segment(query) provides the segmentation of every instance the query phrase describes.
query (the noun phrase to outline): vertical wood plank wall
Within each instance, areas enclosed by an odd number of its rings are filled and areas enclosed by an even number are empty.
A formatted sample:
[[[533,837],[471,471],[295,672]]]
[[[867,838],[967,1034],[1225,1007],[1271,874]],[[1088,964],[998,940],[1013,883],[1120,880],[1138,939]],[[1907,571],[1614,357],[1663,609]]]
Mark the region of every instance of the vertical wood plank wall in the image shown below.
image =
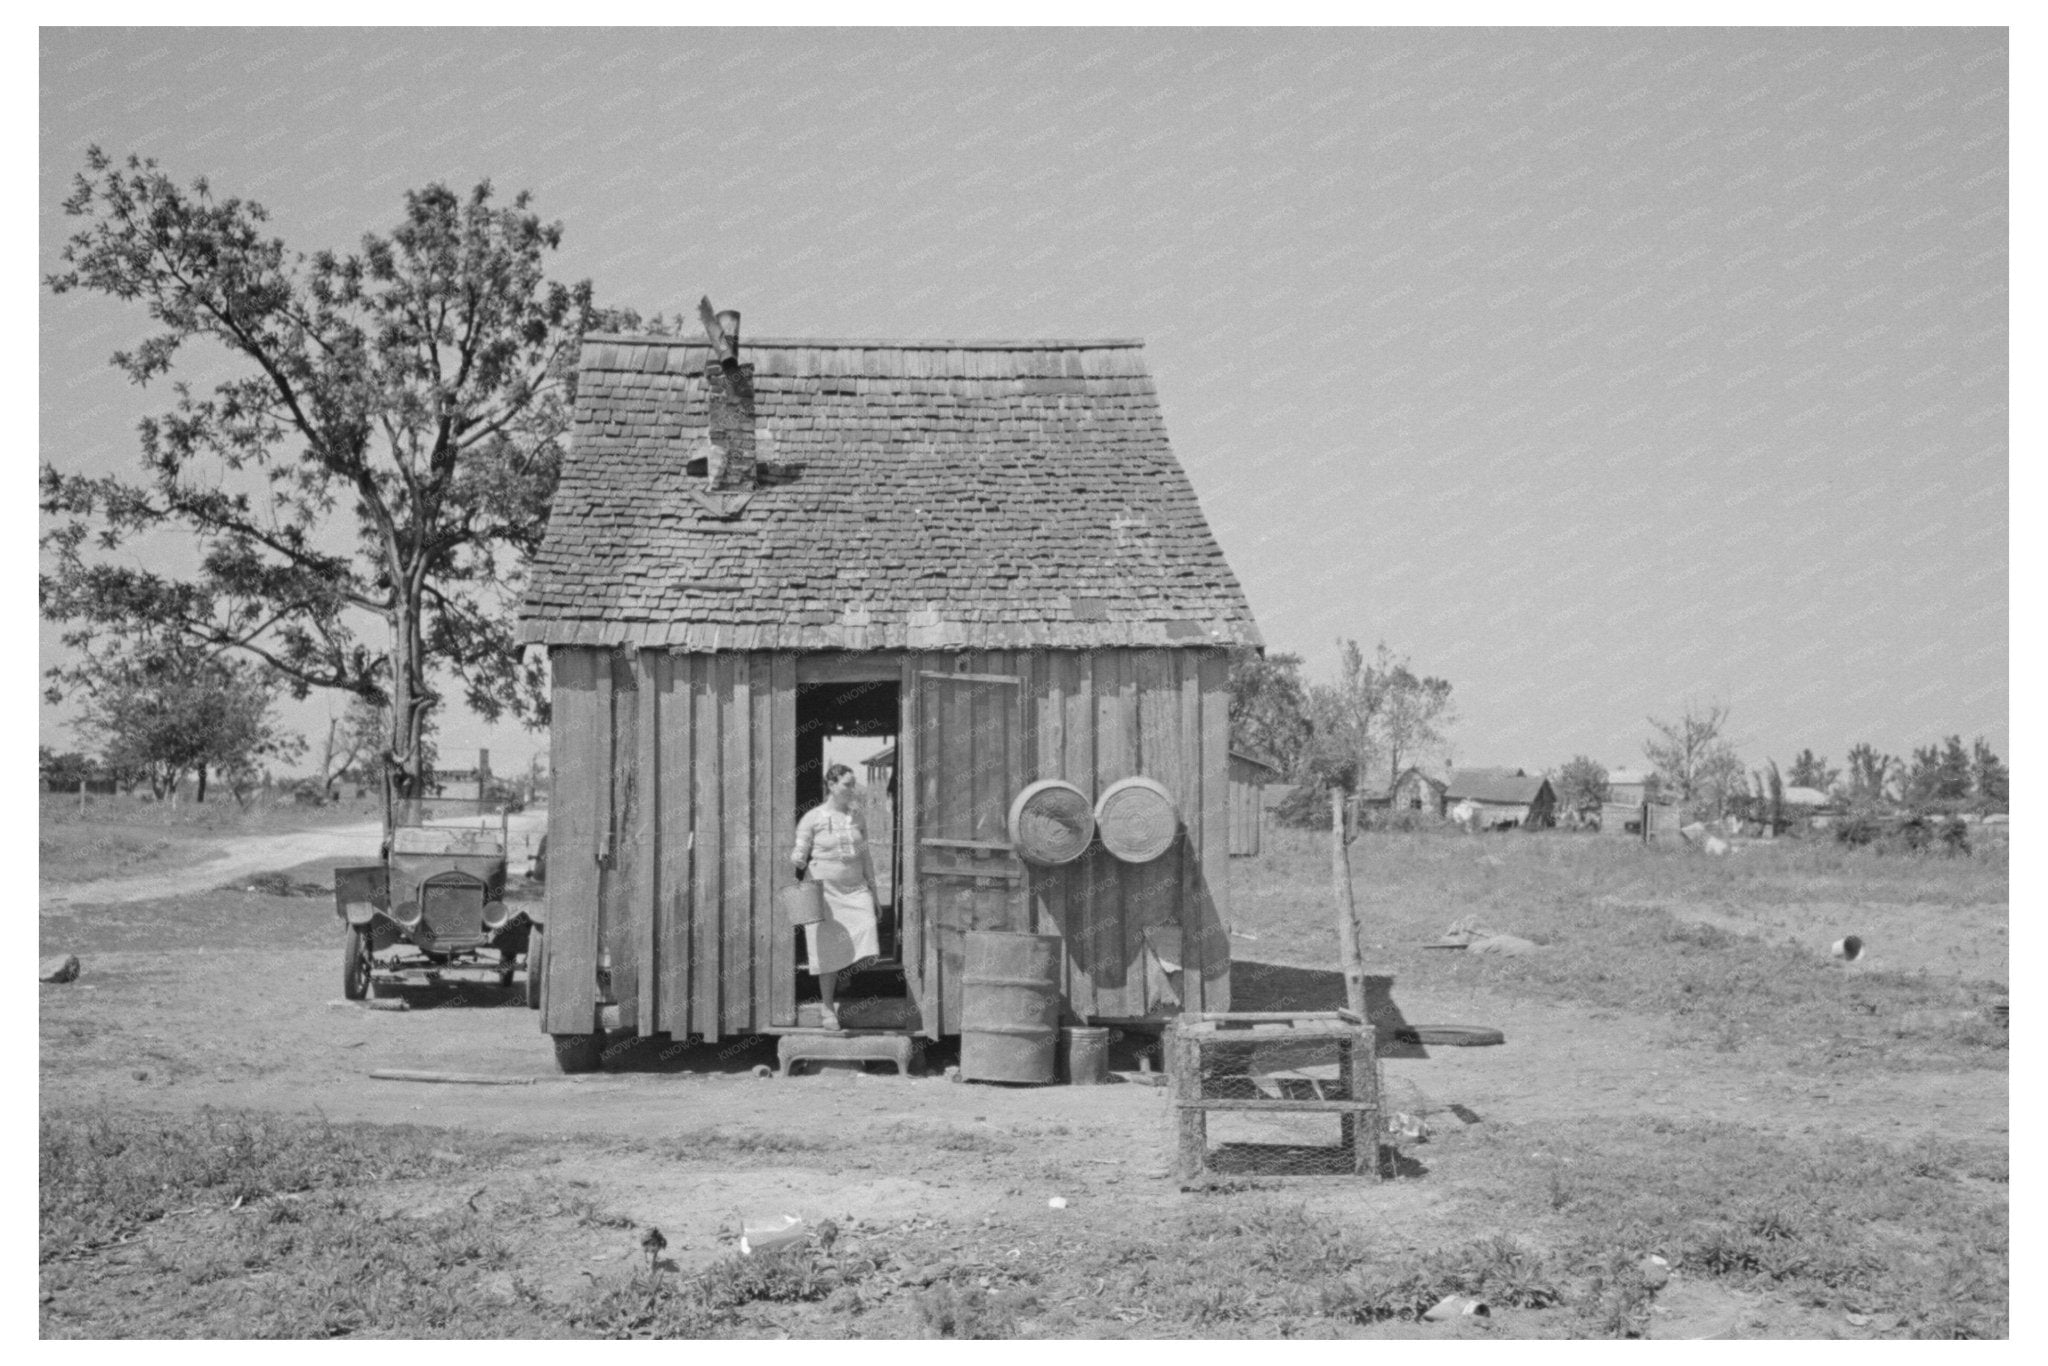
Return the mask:
[[[622,1025],[644,1032],[712,1038],[793,1024],[793,933],[774,912],[794,821],[796,655],[787,652],[709,655],[555,649],[548,953],[542,1028],[552,1033],[585,1033],[595,1026],[597,965],[608,961]],[[1003,744],[1017,783],[1061,777],[1095,797],[1117,779],[1145,775],[1173,793],[1184,838],[1153,864],[1127,865],[1099,848],[1061,869],[1030,868],[1021,906],[1031,929],[1066,939],[1063,986],[1074,1018],[1127,1019],[1228,1007],[1228,692],[1223,652],[1205,649],[896,653],[906,684],[921,670],[1016,675],[1024,680],[1021,716]],[[947,756],[980,770],[976,755],[925,756],[907,725],[899,739],[907,830],[927,785],[911,781],[918,765]],[[930,964],[940,946],[906,922],[905,951]],[[900,898],[916,897],[916,869],[906,862]]]

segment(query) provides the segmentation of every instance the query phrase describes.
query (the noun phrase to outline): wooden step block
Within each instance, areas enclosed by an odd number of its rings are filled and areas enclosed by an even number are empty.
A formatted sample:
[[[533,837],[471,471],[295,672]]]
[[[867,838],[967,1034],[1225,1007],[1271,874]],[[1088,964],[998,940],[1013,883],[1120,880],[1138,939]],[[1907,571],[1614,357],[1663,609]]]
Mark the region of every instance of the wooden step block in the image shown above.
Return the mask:
[[[910,1034],[895,1032],[853,1033],[798,1032],[780,1035],[778,1047],[778,1058],[781,1076],[790,1076],[796,1063],[805,1061],[826,1062],[853,1062],[882,1061],[895,1063],[900,1075],[908,1075],[915,1042]]]

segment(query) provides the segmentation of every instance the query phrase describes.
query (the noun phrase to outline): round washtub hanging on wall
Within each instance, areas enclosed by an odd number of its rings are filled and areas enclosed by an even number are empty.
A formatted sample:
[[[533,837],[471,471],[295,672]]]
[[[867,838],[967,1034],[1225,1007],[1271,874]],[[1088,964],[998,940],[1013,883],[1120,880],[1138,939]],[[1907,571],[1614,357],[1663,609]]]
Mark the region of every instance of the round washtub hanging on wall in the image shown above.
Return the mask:
[[[1093,841],[1097,823],[1087,795],[1071,783],[1050,779],[1030,783],[1016,797],[1009,808],[1008,827],[1011,843],[1023,859],[1038,865],[1061,865],[1079,858]]]
[[[1174,842],[1178,829],[1178,814],[1172,798],[1164,786],[1149,778],[1133,777],[1117,781],[1104,790],[1094,809],[1097,829],[1104,846],[1119,859],[1136,864],[1158,859]]]

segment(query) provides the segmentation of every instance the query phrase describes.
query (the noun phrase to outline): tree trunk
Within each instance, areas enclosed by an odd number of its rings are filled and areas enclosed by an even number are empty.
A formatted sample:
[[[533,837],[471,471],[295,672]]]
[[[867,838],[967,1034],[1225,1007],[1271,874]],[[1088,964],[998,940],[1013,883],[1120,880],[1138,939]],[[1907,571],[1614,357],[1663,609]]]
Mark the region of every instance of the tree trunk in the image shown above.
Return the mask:
[[[1332,874],[1340,951],[1348,1008],[1363,1018],[1366,1000],[1363,967],[1358,938],[1344,827],[1344,793],[1340,788],[1331,787]]]
[[[206,799],[208,780],[208,766],[203,763],[197,766],[196,793],[195,801],[199,804],[203,804]]]
[[[425,654],[420,636],[420,604],[417,595],[402,599],[389,619],[392,644],[391,742],[387,756],[387,781],[394,797],[413,797],[424,793],[424,735],[434,699],[426,687]]]

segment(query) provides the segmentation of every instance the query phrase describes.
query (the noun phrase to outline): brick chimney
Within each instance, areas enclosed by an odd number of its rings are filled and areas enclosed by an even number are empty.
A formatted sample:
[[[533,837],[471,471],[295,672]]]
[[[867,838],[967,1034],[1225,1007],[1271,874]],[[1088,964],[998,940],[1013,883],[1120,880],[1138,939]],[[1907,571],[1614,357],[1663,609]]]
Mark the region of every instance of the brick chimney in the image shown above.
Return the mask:
[[[755,486],[757,465],[756,413],[752,366],[738,364],[740,313],[729,310],[712,315],[707,300],[701,307],[713,350],[704,370],[708,391],[710,449],[707,459],[707,491],[715,493],[751,491]]]

